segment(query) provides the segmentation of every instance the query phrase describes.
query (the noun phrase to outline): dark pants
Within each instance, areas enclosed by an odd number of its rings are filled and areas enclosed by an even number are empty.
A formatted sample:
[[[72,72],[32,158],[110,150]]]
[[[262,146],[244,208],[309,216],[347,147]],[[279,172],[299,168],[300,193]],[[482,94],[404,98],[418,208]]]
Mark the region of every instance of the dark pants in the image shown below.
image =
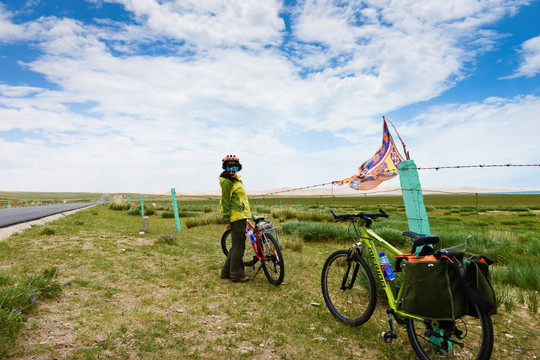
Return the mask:
[[[221,272],[221,276],[228,276],[239,279],[245,277],[245,271],[243,263],[243,258],[245,249],[246,233],[246,225],[247,219],[243,219],[231,223],[231,239],[232,245],[230,249],[226,260]]]

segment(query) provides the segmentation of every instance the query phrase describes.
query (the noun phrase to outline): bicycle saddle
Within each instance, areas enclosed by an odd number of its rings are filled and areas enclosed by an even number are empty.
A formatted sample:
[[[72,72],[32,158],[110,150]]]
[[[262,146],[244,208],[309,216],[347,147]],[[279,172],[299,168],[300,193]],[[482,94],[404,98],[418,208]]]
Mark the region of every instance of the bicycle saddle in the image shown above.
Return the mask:
[[[426,235],[420,234],[410,231],[404,231],[402,234],[405,236],[411,237],[412,238],[415,245],[419,246],[429,244],[435,244],[439,242],[439,236],[435,235]]]

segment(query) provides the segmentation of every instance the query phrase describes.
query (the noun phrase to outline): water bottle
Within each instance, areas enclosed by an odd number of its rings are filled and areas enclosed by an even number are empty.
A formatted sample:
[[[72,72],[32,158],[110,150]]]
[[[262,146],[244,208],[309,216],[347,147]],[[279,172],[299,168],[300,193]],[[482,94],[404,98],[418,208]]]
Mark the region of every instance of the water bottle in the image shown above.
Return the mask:
[[[388,258],[383,251],[379,254],[380,258],[381,268],[385,277],[386,282],[387,281],[391,281],[395,279],[396,277],[390,262]]]
[[[254,234],[252,229],[250,228],[248,228],[247,232],[251,242],[255,244],[256,243],[256,239],[255,234]]]

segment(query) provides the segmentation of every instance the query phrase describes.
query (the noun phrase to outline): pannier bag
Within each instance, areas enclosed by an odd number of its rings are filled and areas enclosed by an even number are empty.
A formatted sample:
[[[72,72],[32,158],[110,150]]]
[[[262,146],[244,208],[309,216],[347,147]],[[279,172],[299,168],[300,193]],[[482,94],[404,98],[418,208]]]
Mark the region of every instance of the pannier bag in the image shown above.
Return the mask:
[[[467,272],[469,278],[479,291],[482,297],[491,305],[491,309],[487,312],[491,315],[497,314],[497,298],[491,282],[491,278],[489,272],[489,266],[493,264],[492,260],[484,256],[465,253],[463,257],[463,262],[465,263]],[[476,316],[473,310],[474,308],[469,300],[469,315]]]
[[[462,263],[466,269],[466,276],[464,280],[466,286],[473,289],[472,296],[468,296],[468,300],[469,315],[476,316],[471,298],[476,301],[480,309],[492,315],[497,314],[497,299],[491,282],[491,278],[489,272],[489,266],[495,263],[491,259],[483,255],[472,254],[466,252],[468,241],[464,243],[447,249],[446,252],[450,253]],[[480,298],[475,294],[476,290],[479,292]],[[439,250],[439,254],[445,250]],[[469,294],[471,293],[470,289],[467,289]]]
[[[404,269],[407,284],[402,301],[402,307],[404,311],[423,318],[435,320],[454,320],[467,314],[477,316],[474,310],[474,303],[483,311],[494,315],[497,311],[496,296],[492,286],[489,274],[489,266],[494,262],[485,256],[465,253],[466,244],[447,250],[438,250],[436,254],[420,257],[409,255],[400,256],[406,259]]]
[[[407,284],[402,301],[402,306],[403,310],[413,315],[428,319],[437,320],[454,320],[464,315],[468,312],[467,305],[467,300],[459,278],[448,261],[441,261],[430,255],[419,258],[409,258],[404,265],[404,270]]]

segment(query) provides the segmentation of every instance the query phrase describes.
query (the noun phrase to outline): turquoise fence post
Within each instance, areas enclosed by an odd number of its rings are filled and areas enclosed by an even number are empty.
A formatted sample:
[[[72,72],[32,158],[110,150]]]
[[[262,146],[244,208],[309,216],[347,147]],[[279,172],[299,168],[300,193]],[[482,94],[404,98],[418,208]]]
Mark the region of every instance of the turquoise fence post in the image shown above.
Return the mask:
[[[300,202],[298,199],[297,206],[298,210],[300,207]]]
[[[176,226],[176,230],[177,232],[181,232],[181,227],[180,223],[179,214],[176,197],[175,188],[172,188],[171,191],[173,206],[174,213]]]
[[[409,227],[409,230],[418,233],[427,235],[430,234],[429,220],[426,212],[419,178],[417,168],[413,160],[408,160],[398,163],[397,167],[399,172],[400,183]]]
[[[140,195],[141,201],[141,214],[143,218],[144,216],[144,205],[143,194]]]
[[[10,208],[10,202],[11,201],[7,200],[7,208]]]
[[[25,207],[28,207],[28,200],[25,200]]]
[[[130,194],[128,194],[128,203],[132,202],[130,200]]]

